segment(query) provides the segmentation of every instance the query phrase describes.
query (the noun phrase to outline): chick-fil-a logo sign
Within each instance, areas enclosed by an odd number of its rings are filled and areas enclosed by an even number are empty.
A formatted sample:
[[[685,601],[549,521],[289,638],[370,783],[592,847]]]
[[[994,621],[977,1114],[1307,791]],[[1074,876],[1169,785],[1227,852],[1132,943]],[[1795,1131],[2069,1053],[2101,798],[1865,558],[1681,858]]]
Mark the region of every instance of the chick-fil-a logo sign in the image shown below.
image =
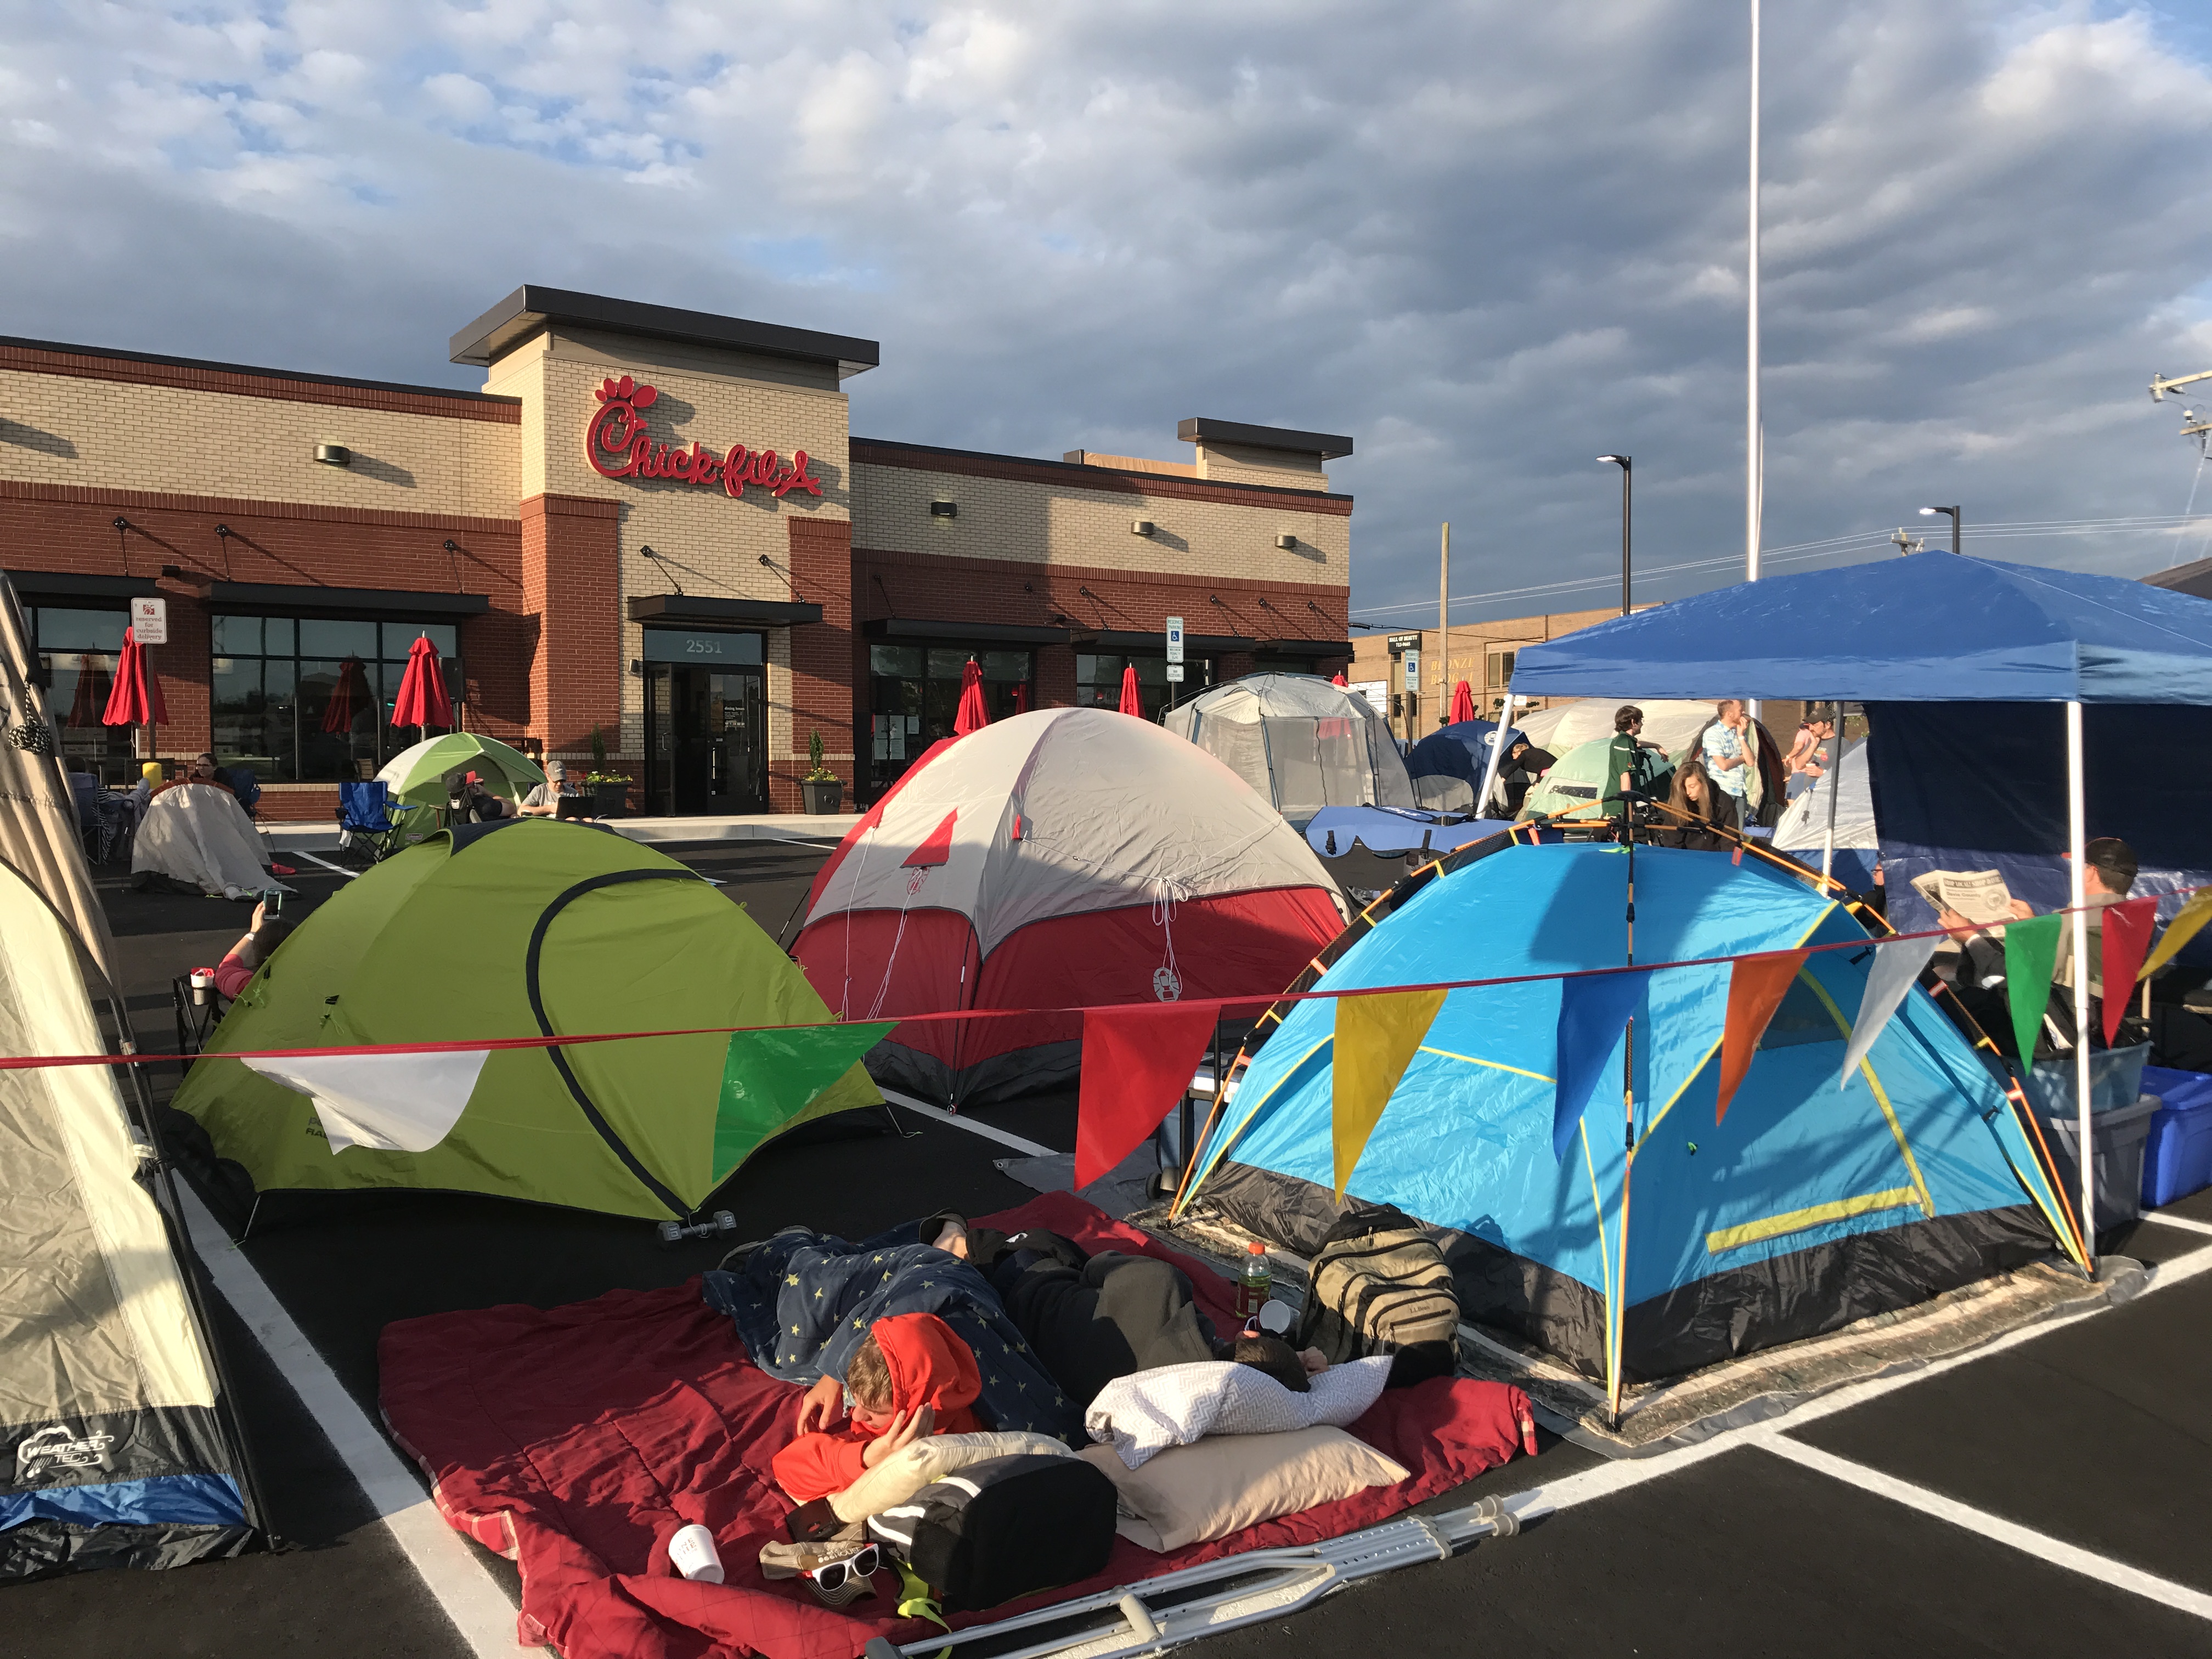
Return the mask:
[[[680,444],[656,443],[647,434],[641,412],[658,400],[657,390],[627,375],[605,380],[596,393],[600,405],[586,427],[586,455],[592,467],[604,477],[663,479],[704,486],[720,485],[732,498],[740,497],[747,485],[757,485],[779,498],[797,489],[821,496],[823,483],[809,473],[807,453],[799,449],[787,462],[774,449],[751,450],[740,442],[721,454],[693,442],[688,449]]]

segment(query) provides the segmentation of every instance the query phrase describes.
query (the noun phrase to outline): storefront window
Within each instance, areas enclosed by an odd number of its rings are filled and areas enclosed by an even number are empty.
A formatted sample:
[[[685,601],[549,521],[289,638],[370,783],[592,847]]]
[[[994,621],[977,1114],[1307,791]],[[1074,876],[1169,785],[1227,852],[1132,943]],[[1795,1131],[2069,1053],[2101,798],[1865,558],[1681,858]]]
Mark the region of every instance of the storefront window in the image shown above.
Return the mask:
[[[124,781],[134,752],[132,728],[105,726],[100,720],[112,690],[128,618],[126,611],[41,605],[27,610],[33,647],[45,673],[46,704],[63,750],[74,769],[98,772],[106,781]]]
[[[221,764],[251,767],[263,781],[331,782],[371,778],[385,762],[425,735],[414,727],[392,728],[388,720],[415,638],[427,635],[439,652],[449,696],[458,704],[465,686],[455,624],[362,620],[218,616],[211,618],[211,705],[215,751]],[[449,728],[433,726],[426,735],[437,736]]]
[[[1146,719],[1157,721],[1170,702],[1180,702],[1214,683],[1211,659],[1186,659],[1182,682],[1172,684],[1168,678],[1165,654],[1112,654],[1077,653],[1077,706],[1119,709],[1125,669],[1136,668],[1140,703]]]
[[[953,735],[964,667],[972,656],[981,667],[986,709],[994,722],[1030,707],[1034,671],[1032,652],[972,649],[959,647],[875,646],[870,651],[870,702],[872,732],[869,783],[874,792],[887,787],[936,740]]]

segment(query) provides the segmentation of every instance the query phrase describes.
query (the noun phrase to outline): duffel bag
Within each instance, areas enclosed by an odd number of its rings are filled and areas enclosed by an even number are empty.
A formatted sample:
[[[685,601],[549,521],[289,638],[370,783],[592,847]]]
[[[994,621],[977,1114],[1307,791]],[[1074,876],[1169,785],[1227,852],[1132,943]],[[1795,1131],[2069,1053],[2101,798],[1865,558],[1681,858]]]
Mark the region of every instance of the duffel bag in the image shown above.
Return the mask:
[[[1024,1595],[1076,1582],[1103,1570],[1115,1535],[1116,1498],[1114,1484],[1090,1462],[1072,1457],[1023,1454],[975,1462],[920,1490],[909,1499],[868,1519],[868,1533],[934,1590],[946,1612],[985,1609]]]

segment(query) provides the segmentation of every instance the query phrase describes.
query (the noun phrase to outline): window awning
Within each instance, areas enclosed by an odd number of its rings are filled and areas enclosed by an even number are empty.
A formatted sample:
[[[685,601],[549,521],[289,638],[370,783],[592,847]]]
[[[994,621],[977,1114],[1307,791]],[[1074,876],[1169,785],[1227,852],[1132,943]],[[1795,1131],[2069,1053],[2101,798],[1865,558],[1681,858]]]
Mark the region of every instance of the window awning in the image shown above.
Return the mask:
[[[1086,630],[1076,629],[1073,641],[1079,648],[1106,653],[1165,653],[1165,639],[1164,631],[1124,630]],[[1212,657],[1253,652],[1260,645],[1257,640],[1246,636],[1200,635],[1186,632],[1183,643],[1187,656]]]
[[[255,615],[337,615],[354,617],[434,618],[461,618],[485,614],[490,608],[489,595],[447,592],[340,588],[286,584],[246,583],[216,580],[208,589],[204,603],[214,611]]]
[[[5,573],[20,596],[27,603],[49,603],[66,599],[112,601],[126,601],[134,597],[155,595],[158,591],[155,578],[10,569]]]
[[[1072,634],[1065,628],[977,623],[970,621],[878,618],[863,623],[863,636],[875,641],[916,642],[941,641],[951,644],[1044,646],[1068,644]]]
[[[817,603],[671,594],[634,596],[626,604],[629,620],[642,623],[662,623],[696,628],[715,626],[783,626],[818,623],[823,619],[823,607]]]
[[[1355,653],[1352,643],[1347,641],[1303,639],[1277,639],[1261,641],[1257,647],[1257,654],[1323,659],[1351,657]]]

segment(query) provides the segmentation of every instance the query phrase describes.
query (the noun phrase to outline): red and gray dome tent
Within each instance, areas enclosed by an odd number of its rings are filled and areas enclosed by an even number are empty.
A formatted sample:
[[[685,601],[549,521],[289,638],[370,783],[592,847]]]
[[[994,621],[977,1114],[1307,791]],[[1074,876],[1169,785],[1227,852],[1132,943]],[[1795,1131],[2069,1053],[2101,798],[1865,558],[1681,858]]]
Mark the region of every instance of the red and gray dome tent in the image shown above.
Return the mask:
[[[1279,815],[1218,760],[1156,726],[1103,709],[1054,709],[1018,715],[933,748],[854,829],[817,877],[793,954],[828,1006],[854,1020],[972,1008],[1059,1008],[1149,1000],[1273,994],[1289,983],[1342,927],[1341,901],[1316,857]],[[1079,1019],[1067,1015],[902,1024],[866,1058],[878,1081],[942,1100],[979,1103],[1072,1084],[1079,1073]]]

